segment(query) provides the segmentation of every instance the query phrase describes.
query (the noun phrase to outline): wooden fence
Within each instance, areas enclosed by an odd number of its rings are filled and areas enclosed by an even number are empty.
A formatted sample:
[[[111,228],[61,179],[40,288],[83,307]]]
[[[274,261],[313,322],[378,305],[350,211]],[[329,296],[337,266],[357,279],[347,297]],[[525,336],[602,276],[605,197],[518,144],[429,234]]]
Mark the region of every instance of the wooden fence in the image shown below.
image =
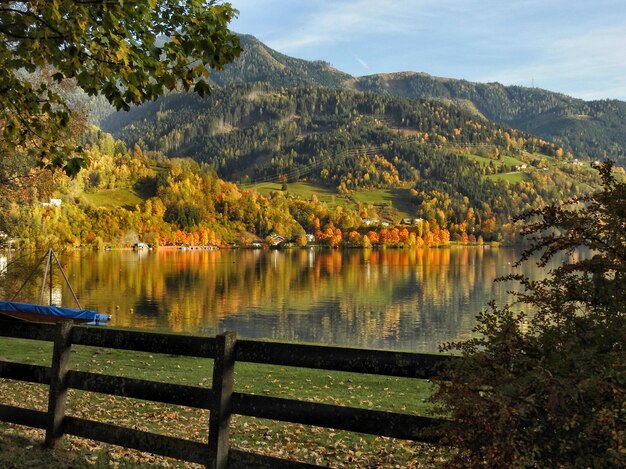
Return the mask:
[[[231,332],[212,337],[184,336],[77,326],[67,323],[54,324],[0,323],[0,336],[50,341],[54,342],[51,368],[0,360],[0,378],[10,379],[49,385],[49,403],[47,412],[0,404],[0,421],[46,429],[45,445],[54,446],[64,433],[205,465],[211,468],[240,467],[318,467],[307,464],[276,458],[229,448],[229,422],[231,414],[235,414],[416,441],[436,443],[440,440],[442,420],[427,417],[233,392],[233,371],[235,361],[425,379],[432,377],[440,366],[452,357],[433,355],[240,340]],[[207,444],[65,415],[66,395],[69,388],[210,410]],[[72,344],[214,359],[212,389],[70,370],[68,364]]]

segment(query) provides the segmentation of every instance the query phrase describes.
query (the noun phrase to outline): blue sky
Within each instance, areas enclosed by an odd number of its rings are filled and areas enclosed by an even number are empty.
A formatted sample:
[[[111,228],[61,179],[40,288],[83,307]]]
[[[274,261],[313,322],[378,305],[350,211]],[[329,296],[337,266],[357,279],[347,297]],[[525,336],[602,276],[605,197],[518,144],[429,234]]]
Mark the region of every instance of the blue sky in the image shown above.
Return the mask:
[[[326,60],[339,69],[356,76],[385,72],[416,71],[438,76],[525,86],[535,86],[585,99],[613,98],[626,100],[626,0],[312,0],[230,0],[241,13],[231,26],[236,32],[254,35],[269,46],[288,55],[309,60]]]

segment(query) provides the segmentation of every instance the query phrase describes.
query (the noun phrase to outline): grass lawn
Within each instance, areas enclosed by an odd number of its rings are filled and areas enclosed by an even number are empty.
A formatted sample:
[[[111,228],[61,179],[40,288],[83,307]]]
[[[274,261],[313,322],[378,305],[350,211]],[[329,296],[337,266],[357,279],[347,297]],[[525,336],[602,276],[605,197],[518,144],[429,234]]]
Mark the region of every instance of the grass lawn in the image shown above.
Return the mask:
[[[493,160],[489,158],[473,154],[460,154],[460,156],[464,156],[469,159],[477,162],[483,166],[485,166],[489,164],[492,160],[495,164],[498,160]]]
[[[371,190],[362,190],[351,193],[347,195],[339,194],[332,188],[322,186],[305,182],[288,183],[286,194],[290,194],[310,199],[313,194],[322,202],[327,204],[329,207],[344,206],[352,209],[356,208],[355,202],[367,205],[370,204],[375,206],[386,205],[390,205],[397,210],[402,217],[410,216],[413,211],[409,202],[408,189],[399,188]],[[240,186],[243,188],[253,188],[262,194],[268,195],[272,192],[281,190],[282,183],[264,183],[245,185]]]
[[[520,182],[528,180],[528,174],[524,172],[513,172],[509,173],[504,173],[486,176],[493,180],[501,180],[506,181],[513,184],[514,183]]]
[[[505,155],[498,160],[488,158],[473,154],[461,154],[461,156],[464,156],[485,166],[492,162],[498,167],[504,164],[507,165],[516,165],[529,164],[514,157]]]
[[[346,205],[346,201],[340,197],[334,189],[305,182],[296,182],[294,183],[288,183],[286,193],[304,198],[309,200],[313,194],[322,202],[327,204],[332,207],[339,205]],[[265,182],[256,184],[242,184],[240,187],[244,189],[252,188],[264,195],[268,195],[273,192],[277,191],[281,191],[282,183]]]
[[[409,189],[399,188],[395,188],[391,189],[384,189],[361,191],[352,193],[351,196],[357,201],[363,204],[380,205],[385,204],[389,204],[395,209],[396,209],[401,217],[408,217],[414,215],[415,210],[412,207],[409,200]]]
[[[121,189],[109,189],[103,190],[93,193],[83,193],[86,200],[97,207],[133,207],[144,200],[140,193],[132,189],[126,188]]]
[[[527,163],[511,156],[503,156],[501,160],[504,164],[509,165],[518,165],[529,164]]]
[[[443,457],[443,450],[432,446],[385,438],[238,416],[234,416],[231,425],[231,447],[335,467],[429,467],[434,460]],[[428,401],[433,388],[429,381],[265,365],[237,363],[234,391],[422,415],[432,415],[432,409]],[[13,467],[33,467],[33,459],[46,461],[47,467],[108,467],[115,462],[122,467],[190,467],[189,464],[78,438],[66,437],[63,443],[64,450],[45,451],[39,448],[44,436],[41,431],[0,423],[0,467],[10,461]],[[67,414],[200,441],[206,439],[208,424],[208,411],[71,390],[69,394]],[[196,358],[75,346],[70,361],[72,369],[165,382],[211,387],[212,360]],[[47,387],[0,379],[0,403],[15,405],[44,410],[47,404]],[[0,359],[49,365],[51,348],[49,343],[3,338],[0,344]],[[15,454],[20,454],[16,463]]]

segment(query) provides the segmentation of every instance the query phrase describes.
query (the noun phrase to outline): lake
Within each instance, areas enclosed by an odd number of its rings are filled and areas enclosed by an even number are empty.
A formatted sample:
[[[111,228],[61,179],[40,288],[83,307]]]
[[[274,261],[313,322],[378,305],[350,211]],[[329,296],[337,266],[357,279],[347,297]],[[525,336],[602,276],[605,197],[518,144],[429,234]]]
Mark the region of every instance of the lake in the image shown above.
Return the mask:
[[[531,262],[513,270],[520,250],[507,248],[453,246],[448,248],[430,248],[411,250],[329,250],[325,249],[185,251],[172,250],[140,251],[118,250],[98,252],[75,251],[58,255],[84,308],[112,314],[111,326],[154,331],[212,335],[231,329],[244,338],[259,338],[425,352],[437,351],[442,342],[469,338],[475,323],[475,315],[493,298],[499,305],[511,300],[508,292],[515,284],[492,281],[497,277],[511,273],[522,273],[534,279],[546,275]],[[5,299],[15,292],[37,260],[34,254],[24,257],[23,253],[0,253],[0,281]],[[55,272],[52,294],[46,289],[46,302],[51,295],[54,303],[74,307],[70,293]],[[16,300],[38,302],[40,275]]]

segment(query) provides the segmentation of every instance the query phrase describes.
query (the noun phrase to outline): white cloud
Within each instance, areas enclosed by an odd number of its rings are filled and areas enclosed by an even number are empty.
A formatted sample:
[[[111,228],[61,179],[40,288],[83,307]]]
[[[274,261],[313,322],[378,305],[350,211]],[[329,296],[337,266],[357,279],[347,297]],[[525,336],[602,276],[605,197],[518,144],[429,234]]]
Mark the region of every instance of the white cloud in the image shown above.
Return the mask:
[[[436,0],[424,0],[417,2],[362,0],[338,2],[323,1],[317,2],[318,7],[314,10],[309,12],[299,28],[295,30],[286,29],[280,34],[270,39],[272,47],[285,52],[295,51],[303,47],[309,47],[330,44],[355,38],[365,40],[369,37],[374,41],[376,35],[398,36],[403,35],[418,26],[414,14],[410,14],[412,6],[416,4],[436,4]]]

